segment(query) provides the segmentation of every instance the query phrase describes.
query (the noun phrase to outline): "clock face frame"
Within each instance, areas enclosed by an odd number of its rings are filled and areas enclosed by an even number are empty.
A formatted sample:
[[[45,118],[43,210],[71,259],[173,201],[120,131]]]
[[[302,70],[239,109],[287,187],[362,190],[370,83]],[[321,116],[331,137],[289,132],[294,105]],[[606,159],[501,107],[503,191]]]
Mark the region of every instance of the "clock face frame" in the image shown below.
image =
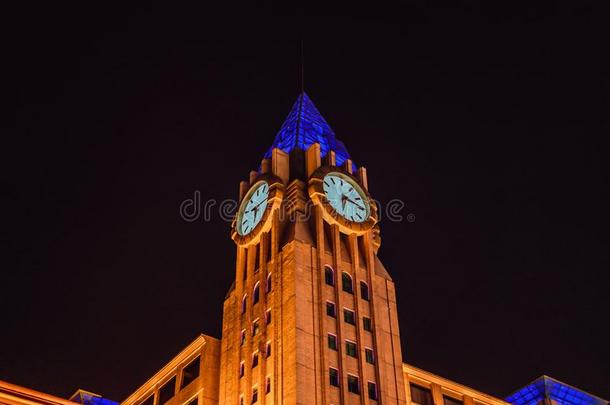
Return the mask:
[[[332,172],[325,175],[323,179],[323,187],[327,201],[335,211],[349,221],[359,223],[366,221],[370,215],[370,205],[368,199],[361,187],[350,178],[340,173]]]
[[[338,225],[343,233],[362,235],[371,229],[377,222],[377,207],[366,190],[361,185],[357,178],[340,167],[330,166],[322,166],[313,173],[308,182],[308,190],[311,200],[319,207],[324,219],[329,223]]]
[[[270,174],[261,174],[252,184],[242,199],[239,208],[238,212],[232,224],[232,229],[231,236],[235,243],[241,246],[247,246],[258,242],[262,233],[270,230],[272,222],[271,219],[273,213],[280,207],[284,192],[284,186],[280,179]]]
[[[264,181],[260,181],[255,184],[251,188],[242,202],[238,213],[236,227],[238,234],[245,236],[249,234],[260,222],[266,209],[268,203],[269,189],[268,183]]]

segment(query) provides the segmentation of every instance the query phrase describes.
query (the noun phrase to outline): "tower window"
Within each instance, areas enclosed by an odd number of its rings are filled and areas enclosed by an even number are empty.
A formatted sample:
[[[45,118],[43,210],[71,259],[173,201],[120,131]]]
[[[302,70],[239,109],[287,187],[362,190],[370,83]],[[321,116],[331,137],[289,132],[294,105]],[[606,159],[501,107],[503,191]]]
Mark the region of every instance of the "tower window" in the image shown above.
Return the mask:
[[[266,394],[269,394],[271,391],[271,379],[270,377],[266,377],[266,382],[265,387],[266,385],[266,391],[265,389]]]
[[[353,294],[353,282],[352,278],[347,272],[343,272],[342,275],[342,290],[348,293]]]
[[[261,283],[257,282],[254,287],[253,294],[253,304],[251,305],[254,305],[258,303],[260,299],[260,284]]]
[[[325,276],[325,283],[330,286],[335,286],[334,271],[331,266],[326,265],[324,268]]]
[[[252,328],[252,336],[257,336],[260,331],[260,324],[259,319],[257,319],[253,321]]]
[[[433,401],[432,397],[431,390],[414,384],[410,384],[411,398],[412,402],[416,403],[420,405],[433,405]]]
[[[246,339],[246,331],[245,329],[241,331],[240,336],[240,344],[242,347],[245,343]]]
[[[247,307],[247,294],[243,296],[242,301],[241,313],[244,314],[246,313]]]
[[[239,377],[242,378],[244,376],[245,372],[245,365],[244,361],[242,361],[240,362],[239,371]]]
[[[349,324],[354,325],[355,325],[355,314],[352,310],[344,308],[343,315],[344,313],[344,321]]]
[[[367,363],[372,364],[374,365],[375,363],[374,351],[373,350],[369,348],[365,348],[365,358]]]
[[[176,383],[176,376],[174,376],[162,386],[159,390],[159,405],[161,405],[167,402],[173,397],[175,393]]]
[[[244,405],[244,399],[243,395],[241,395],[239,400],[239,404],[242,405]]]
[[[265,351],[266,355],[266,357],[270,357],[271,356],[272,348],[271,343],[270,341],[266,343]]]
[[[358,357],[357,351],[357,347],[356,343],[348,340],[346,340],[346,354],[349,356],[356,358]]]
[[[185,367],[183,368],[181,385],[180,387],[181,389],[185,387],[193,381],[199,376],[200,372],[200,358],[198,357],[195,359]]]
[[[272,319],[271,309],[270,311],[270,309],[266,311],[265,316],[266,324],[269,325],[271,323]]]
[[[360,284],[360,290],[361,298],[364,300],[369,301],[369,290],[368,285],[364,282],[361,281]]]
[[[272,290],[272,275],[273,274],[269,273],[266,280],[266,293],[270,293]]]
[[[329,370],[329,382],[331,386],[338,387],[340,386],[339,381],[339,373],[337,369],[331,368]]]
[[[336,318],[336,307],[334,303],[332,302],[327,301],[326,304],[326,311],[327,315],[331,317]]]
[[[366,331],[371,332],[372,330],[372,324],[371,319],[367,317],[363,317],[363,329]]]
[[[376,400],[378,399],[377,394],[377,388],[375,383],[369,381],[368,384],[368,395],[369,399]]]
[[[360,394],[359,380],[358,377],[351,375],[348,374],[348,392],[356,394]]]
[[[257,387],[253,387],[252,392],[252,399],[251,403],[253,404],[257,402],[258,400],[258,389]]]
[[[337,345],[337,337],[334,335],[329,333],[328,336],[328,346],[331,350],[335,350],[335,352],[338,348]]]
[[[259,360],[259,354],[257,350],[252,356],[252,368],[254,368],[258,366]]]

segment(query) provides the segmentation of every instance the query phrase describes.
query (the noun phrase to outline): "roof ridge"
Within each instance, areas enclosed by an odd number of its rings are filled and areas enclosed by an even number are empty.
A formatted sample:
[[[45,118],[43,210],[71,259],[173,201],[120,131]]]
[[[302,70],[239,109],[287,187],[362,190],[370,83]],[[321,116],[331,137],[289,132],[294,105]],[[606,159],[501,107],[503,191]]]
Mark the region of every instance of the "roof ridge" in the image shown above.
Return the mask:
[[[546,375],[542,375],[505,398],[506,401],[516,405],[533,405],[542,399],[547,398],[552,399],[563,405],[607,405],[608,401],[597,396]]]

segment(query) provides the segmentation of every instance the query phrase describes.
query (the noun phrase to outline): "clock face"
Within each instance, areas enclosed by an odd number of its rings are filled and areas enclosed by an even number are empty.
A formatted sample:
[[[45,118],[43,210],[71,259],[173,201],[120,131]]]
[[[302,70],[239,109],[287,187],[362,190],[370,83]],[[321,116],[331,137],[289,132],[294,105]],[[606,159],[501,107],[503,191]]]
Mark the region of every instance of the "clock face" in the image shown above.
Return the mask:
[[[328,173],[323,180],[323,188],[326,198],[335,211],[344,218],[350,221],[360,223],[365,221],[369,218],[370,212],[370,206],[365,194],[358,184],[346,176],[336,173]]]
[[[266,181],[261,181],[250,190],[244,199],[241,205],[237,220],[237,231],[240,235],[244,236],[250,233],[262,219],[268,203],[269,191],[269,186]]]

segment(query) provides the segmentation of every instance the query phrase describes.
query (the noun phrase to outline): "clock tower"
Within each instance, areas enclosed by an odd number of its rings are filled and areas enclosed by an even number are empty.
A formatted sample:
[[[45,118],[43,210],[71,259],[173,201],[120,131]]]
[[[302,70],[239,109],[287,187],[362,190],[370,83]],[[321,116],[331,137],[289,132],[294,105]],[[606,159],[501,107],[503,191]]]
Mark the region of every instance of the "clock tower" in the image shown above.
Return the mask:
[[[301,93],[258,169],[239,185],[240,208],[232,226],[232,236],[237,250],[234,282],[225,298],[221,346],[219,399],[221,404],[242,405],[249,404],[406,404],[406,400],[394,283],[376,255],[380,245],[377,208],[369,193],[366,168],[356,166],[345,148],[305,93]]]

